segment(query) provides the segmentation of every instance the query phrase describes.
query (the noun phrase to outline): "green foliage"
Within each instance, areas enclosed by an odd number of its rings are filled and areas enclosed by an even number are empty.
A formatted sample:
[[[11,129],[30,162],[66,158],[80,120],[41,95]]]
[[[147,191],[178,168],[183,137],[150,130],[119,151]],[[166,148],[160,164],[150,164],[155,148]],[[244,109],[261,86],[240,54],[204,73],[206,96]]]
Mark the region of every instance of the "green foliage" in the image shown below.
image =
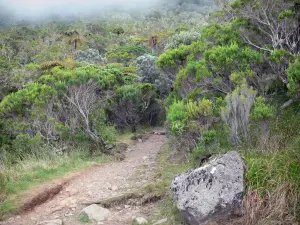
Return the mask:
[[[81,214],[83,215],[80,215],[79,221],[82,223],[90,223],[91,221],[87,215],[85,214]]]
[[[190,30],[192,31],[183,31],[171,37],[168,43],[165,47],[165,50],[169,49],[173,49],[178,47],[181,45],[191,45],[193,41],[194,42],[199,40],[201,36],[200,32],[195,30]]]
[[[296,12],[292,10],[285,10],[281,12],[280,12],[278,16],[278,19],[282,20],[284,19],[288,19],[288,18],[296,15]]]
[[[194,120],[201,119],[199,118],[204,117],[211,116],[213,111],[213,104],[210,100],[203,98],[202,100],[198,102],[194,101],[191,100],[186,103],[183,101],[177,101],[172,104],[168,109],[168,113],[167,118],[171,124],[171,128],[172,132],[174,135],[178,135],[183,134],[184,131],[191,125],[189,121]]]
[[[113,115],[114,117],[114,121],[120,128],[125,127],[131,127],[134,132],[137,125],[143,120],[149,116],[148,113],[156,113],[154,112],[147,112],[155,102],[156,93],[156,89],[155,85],[146,83],[135,83],[135,84],[120,86],[116,91],[115,102],[111,105]]]
[[[146,49],[144,47],[137,45],[128,45],[126,46],[122,46],[116,49],[107,52],[106,56],[109,62],[113,62],[122,63],[126,65],[127,65],[132,61],[133,61],[138,57],[146,53]]]
[[[186,59],[186,58],[189,54],[191,50],[191,47],[189,46],[182,45],[177,48],[168,50],[161,55],[160,56],[156,62],[159,67],[162,68],[169,66],[182,65]]]
[[[207,67],[206,62],[203,60],[199,60],[201,61],[190,61],[184,69],[180,70],[176,77],[176,79],[174,85],[177,91],[181,89],[185,80],[191,80],[196,83],[196,82],[200,82],[202,79],[211,77],[212,73],[211,72]]]
[[[289,64],[289,67],[287,69],[287,73],[289,82],[288,85],[287,84],[289,90],[292,95],[297,94],[298,94],[299,87],[300,75],[300,61],[298,60],[297,60],[293,63]]]
[[[22,113],[25,109],[24,105],[25,106],[29,106],[34,105],[40,106],[44,105],[47,101],[55,92],[51,87],[44,84],[34,83],[29,83],[22,89],[17,92],[9,94],[9,95],[4,98],[0,104],[0,115],[3,115],[7,113],[13,112]]]
[[[186,105],[186,111],[187,115],[185,115],[189,118],[197,118],[203,115],[206,116],[208,116],[212,114],[213,105],[211,101],[207,99],[203,98],[200,102],[188,101],[188,103]]]
[[[266,119],[270,118],[274,116],[274,107],[273,107],[270,105],[265,103],[265,99],[261,96],[260,96],[256,98],[253,106],[253,110],[250,116],[251,119],[254,120],[259,120]]]
[[[183,101],[179,101],[175,102],[169,107],[168,112],[167,118],[171,123],[171,128],[172,132],[174,135],[178,135],[183,133],[186,126],[185,124],[186,122],[186,107]]]
[[[27,134],[19,134],[21,135],[17,135],[15,139],[12,142],[12,148],[15,152],[14,153],[17,158],[22,159],[24,156],[29,155],[38,155],[44,143],[44,142],[41,136],[37,134],[37,135],[32,138]]]
[[[275,49],[270,55],[269,57],[270,61],[277,63],[284,62],[286,60],[288,60],[292,58],[290,54],[287,50],[283,49]]]
[[[246,175],[247,184],[248,188],[258,190],[262,195],[266,191],[274,190],[279,184],[289,184],[293,190],[297,197],[300,193],[299,173],[300,174],[299,154],[297,155],[295,151],[291,150],[292,151],[276,152],[278,153],[266,154],[252,153],[246,154],[246,158],[247,164],[249,168]]]
[[[123,28],[122,27],[118,27],[116,28],[115,28],[111,31],[114,33],[118,35],[124,34],[125,32]]]
[[[102,88],[106,89],[110,89],[114,87],[121,82],[122,74],[118,69],[114,68],[104,68],[100,66],[91,64],[89,65],[83,66],[73,69],[54,68],[51,75],[44,75],[39,78],[39,82],[47,84],[53,86],[57,89],[60,90],[65,88],[69,85],[82,84],[88,82],[89,80],[93,80],[97,82]]]
[[[212,69],[214,72],[223,73],[227,71],[243,71],[249,69],[252,63],[259,63],[260,58],[260,54],[256,51],[255,51],[248,47],[242,48],[236,43],[231,43],[233,44],[222,46],[217,46],[207,50],[204,54],[205,59],[208,63],[212,65]]]
[[[229,45],[232,43],[236,43],[240,44],[240,35],[237,29],[231,24],[221,24],[213,23],[205,27],[201,33],[202,37],[201,39],[205,42],[208,42],[217,46],[218,45]]]

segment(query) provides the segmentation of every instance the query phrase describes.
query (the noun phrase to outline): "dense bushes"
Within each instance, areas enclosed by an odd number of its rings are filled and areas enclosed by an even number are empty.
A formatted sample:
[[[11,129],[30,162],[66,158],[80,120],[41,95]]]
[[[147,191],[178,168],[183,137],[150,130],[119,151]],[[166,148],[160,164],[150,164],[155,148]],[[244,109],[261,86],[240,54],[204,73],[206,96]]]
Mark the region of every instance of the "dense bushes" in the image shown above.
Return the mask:
[[[112,106],[112,110],[114,121],[118,127],[131,127],[134,132],[138,124],[143,120],[148,120],[152,119],[159,114],[159,112],[151,111],[149,112],[148,110],[154,102],[156,94],[156,89],[154,85],[150,84],[136,84],[132,85],[126,85],[121,87],[117,89],[116,94],[116,102]]]
[[[9,151],[14,154],[18,158],[22,158],[27,154],[34,154],[45,144],[50,144],[53,146],[60,146],[66,144],[72,144],[77,145],[84,142],[88,142],[102,149],[108,144],[115,141],[115,132],[113,126],[114,124],[118,127],[130,127],[134,130],[138,124],[149,121],[158,116],[161,107],[151,109],[152,104],[156,104],[156,89],[154,85],[142,83],[134,83],[134,79],[131,79],[131,75],[126,75],[110,65],[106,68],[94,64],[86,65],[74,64],[73,68],[69,68],[56,67],[50,70],[45,71],[37,79],[35,83],[29,83],[21,89],[6,96],[0,103],[1,124],[3,137],[1,142],[8,144],[5,151]],[[113,113],[113,123],[110,123],[110,119],[106,112],[111,109]],[[4,138],[8,136],[11,140]]]
[[[298,16],[293,10],[294,3],[283,1],[269,1],[275,11],[271,13],[265,1],[234,1],[226,6],[216,19],[225,23],[213,23],[202,29],[200,39],[186,45],[179,45],[167,49],[156,61],[166,77],[173,81],[174,91],[167,100],[167,120],[166,125],[172,136],[172,147],[178,151],[186,151],[194,159],[204,154],[227,151],[233,149],[239,149],[248,163],[247,180],[248,193],[255,193],[259,196],[260,206],[256,206],[270,218],[266,219],[259,215],[259,210],[255,212],[249,207],[249,216],[254,214],[257,219],[249,218],[249,224],[256,224],[263,221],[271,224],[278,219],[284,224],[295,220],[299,205],[296,200],[300,197],[299,184],[299,155],[294,149],[295,141],[299,129],[293,126],[300,119],[290,109],[297,106],[299,102],[299,46],[298,37],[294,36],[299,32],[299,27],[295,26]],[[280,210],[271,212],[271,208],[278,204],[276,197],[280,190],[285,193],[282,197],[282,209],[288,217],[282,218]],[[276,23],[272,24],[266,23],[271,17]],[[282,34],[275,26],[289,32]],[[252,201],[247,197],[245,201]],[[290,162],[284,165],[283,161]],[[262,205],[268,205],[269,209]]]

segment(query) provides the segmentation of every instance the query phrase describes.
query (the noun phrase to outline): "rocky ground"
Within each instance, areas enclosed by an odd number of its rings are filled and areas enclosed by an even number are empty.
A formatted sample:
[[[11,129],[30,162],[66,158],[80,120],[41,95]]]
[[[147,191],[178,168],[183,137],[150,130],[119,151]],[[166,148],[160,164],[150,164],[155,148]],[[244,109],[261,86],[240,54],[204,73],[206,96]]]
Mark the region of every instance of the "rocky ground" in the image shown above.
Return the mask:
[[[133,218],[138,218],[135,220],[143,220],[143,218],[147,218],[148,214],[151,210],[151,204],[143,204],[142,200],[141,191],[146,185],[155,181],[155,176],[156,159],[160,148],[167,139],[164,135],[153,133],[145,140],[137,140],[137,144],[128,147],[125,160],[104,165],[96,166],[76,176],[67,182],[55,196],[44,203],[35,207],[30,211],[11,218],[0,223],[2,225],[6,224],[15,225],[58,225],[62,224],[67,225],[79,225],[85,222],[89,222],[89,224],[120,225],[132,224]],[[107,204],[107,209],[103,208],[99,205],[93,205],[93,204],[113,199],[113,204]],[[137,204],[130,204],[130,201],[122,201],[123,196],[131,197],[135,195]],[[88,213],[91,219],[95,213],[99,216],[94,221],[88,221]],[[87,214],[81,213],[84,208]],[[115,201],[120,197],[120,202]]]

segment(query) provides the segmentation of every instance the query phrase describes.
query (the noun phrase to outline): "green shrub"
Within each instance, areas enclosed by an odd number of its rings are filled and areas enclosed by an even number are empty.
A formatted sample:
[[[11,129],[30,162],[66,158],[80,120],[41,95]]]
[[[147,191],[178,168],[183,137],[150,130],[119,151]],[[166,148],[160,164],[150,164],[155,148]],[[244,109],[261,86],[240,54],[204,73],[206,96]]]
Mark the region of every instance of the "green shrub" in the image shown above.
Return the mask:
[[[200,32],[196,30],[193,30],[189,31],[182,31],[179,33],[178,33],[171,37],[167,45],[166,45],[164,50],[173,49],[178,47],[181,45],[191,45],[193,41],[194,42],[200,40],[201,36]]]
[[[129,45],[127,46],[122,46],[116,49],[107,52],[106,56],[109,62],[118,63],[122,63],[126,65],[124,66],[128,66],[132,60],[133,62],[137,57],[142,55],[146,53],[146,49],[144,47],[136,45]]]
[[[274,117],[274,107],[273,107],[270,105],[265,103],[265,99],[261,96],[260,96],[255,99],[252,112],[250,116],[251,119],[254,120],[259,120],[271,118],[273,115]]]
[[[299,87],[300,75],[300,60],[296,60],[295,62],[290,64],[286,71],[287,71],[288,79],[289,82],[287,86],[289,90],[291,95],[295,95],[298,94]]]
[[[122,86],[116,90],[115,103],[114,101],[111,107],[115,124],[120,128],[125,127],[131,127],[134,132],[137,125],[141,123],[143,119],[145,119],[148,113],[156,113],[154,112],[149,112],[148,109],[150,109],[151,104],[155,103],[156,89],[155,85],[146,83],[135,83],[137,84],[126,85]]]
[[[26,155],[38,155],[40,150],[41,150],[44,143],[44,142],[40,135],[37,135],[31,138],[28,134],[21,134],[16,136],[15,140],[12,141],[12,148],[17,157],[21,159]]]

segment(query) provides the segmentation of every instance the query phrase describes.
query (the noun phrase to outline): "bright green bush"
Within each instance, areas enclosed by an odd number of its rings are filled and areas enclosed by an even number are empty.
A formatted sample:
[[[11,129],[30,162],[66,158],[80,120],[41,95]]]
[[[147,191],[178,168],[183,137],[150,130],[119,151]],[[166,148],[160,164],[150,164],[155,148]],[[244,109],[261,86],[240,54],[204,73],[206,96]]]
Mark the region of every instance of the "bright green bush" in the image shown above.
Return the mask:
[[[55,90],[49,86],[45,85],[46,84],[33,83],[29,83],[22,89],[14,93],[12,93],[6,96],[0,103],[0,115],[4,116],[7,112],[8,113],[14,112],[21,113],[26,109],[26,106],[29,107],[33,105],[40,106],[41,106],[47,103],[47,99],[51,98],[52,95],[55,94]]]
[[[273,107],[270,105],[265,103],[265,99],[261,96],[260,96],[255,99],[252,112],[250,116],[251,119],[253,120],[257,120],[266,119],[270,118],[274,116],[274,107]]]
[[[295,95],[298,94],[299,87],[300,75],[300,60],[296,60],[295,62],[290,64],[286,71],[287,71],[288,78],[288,82],[289,82],[287,86],[289,90],[291,95]]]
[[[177,48],[168,50],[161,55],[160,56],[156,62],[159,67],[162,68],[170,66],[183,65],[186,58],[190,53],[191,51],[191,47],[189,46],[182,45]]]
[[[243,48],[236,43],[232,43],[229,45],[216,46],[206,51],[204,55],[206,62],[211,65],[213,71],[220,74],[226,74],[226,71],[232,71],[230,72],[239,71],[243,71],[251,69],[251,64],[255,63],[259,63],[260,59],[260,53],[248,47]]]
[[[239,43],[241,42],[239,31],[231,24],[222,24],[212,23],[203,29],[201,33],[202,36],[201,40],[212,44],[217,46],[218,45],[229,45],[234,42]]]

